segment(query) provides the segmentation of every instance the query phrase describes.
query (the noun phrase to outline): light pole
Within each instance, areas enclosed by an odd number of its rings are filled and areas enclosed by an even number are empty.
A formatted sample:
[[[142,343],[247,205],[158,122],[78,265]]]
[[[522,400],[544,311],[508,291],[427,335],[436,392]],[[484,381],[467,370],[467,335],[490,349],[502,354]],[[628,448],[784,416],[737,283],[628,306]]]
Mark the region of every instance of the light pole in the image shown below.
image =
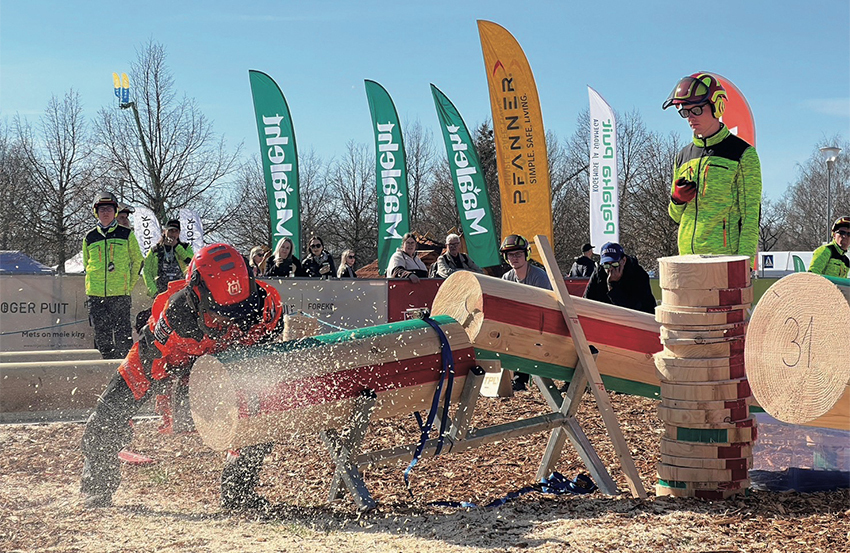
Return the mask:
[[[831,174],[834,163],[842,148],[840,148],[833,146],[819,148],[827,165],[828,172],[827,185],[827,209],[826,213],[827,227],[827,243],[829,242],[829,238],[832,234],[831,230],[832,220],[831,191]]]

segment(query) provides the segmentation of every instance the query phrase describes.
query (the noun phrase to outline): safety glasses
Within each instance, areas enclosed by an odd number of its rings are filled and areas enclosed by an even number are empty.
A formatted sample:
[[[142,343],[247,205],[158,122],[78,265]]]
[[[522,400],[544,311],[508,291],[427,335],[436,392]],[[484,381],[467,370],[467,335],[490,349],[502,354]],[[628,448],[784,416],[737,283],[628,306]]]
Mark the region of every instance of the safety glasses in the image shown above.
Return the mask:
[[[850,236],[850,232],[842,230],[837,230],[836,233],[837,234],[843,237],[846,237]]]
[[[688,116],[692,114],[695,116],[700,116],[704,111],[704,109],[707,104],[703,104],[701,105],[695,106],[691,108],[682,108],[678,110],[679,115],[683,118],[687,118]]]
[[[607,270],[609,270],[612,268],[617,268],[620,266],[620,262],[610,262],[608,263],[603,263],[603,267]]]

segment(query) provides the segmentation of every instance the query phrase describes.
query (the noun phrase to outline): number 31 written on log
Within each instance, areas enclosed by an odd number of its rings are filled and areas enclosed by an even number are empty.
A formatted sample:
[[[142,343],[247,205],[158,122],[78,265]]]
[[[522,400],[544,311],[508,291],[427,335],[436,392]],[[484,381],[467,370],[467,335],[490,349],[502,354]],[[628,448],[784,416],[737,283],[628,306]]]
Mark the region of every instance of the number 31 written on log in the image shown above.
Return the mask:
[[[788,367],[795,367],[799,364],[805,350],[806,356],[806,368],[811,368],[811,345],[813,330],[813,316],[810,320],[803,333],[802,337],[800,337],[800,323],[793,317],[788,317],[785,322],[786,327],[790,324],[793,326],[794,337],[790,341],[796,349],[796,358],[793,353],[788,355],[788,360],[784,354],[782,359],[784,364]],[[791,357],[794,362],[789,362]]]

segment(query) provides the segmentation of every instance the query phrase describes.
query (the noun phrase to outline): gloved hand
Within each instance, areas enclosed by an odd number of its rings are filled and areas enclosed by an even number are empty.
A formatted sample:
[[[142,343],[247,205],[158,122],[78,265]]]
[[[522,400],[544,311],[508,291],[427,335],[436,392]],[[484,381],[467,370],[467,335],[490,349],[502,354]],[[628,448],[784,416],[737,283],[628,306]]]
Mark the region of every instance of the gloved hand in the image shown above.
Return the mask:
[[[680,178],[675,182],[671,198],[672,202],[677,205],[682,205],[688,203],[696,197],[697,191],[697,184],[693,181],[688,180],[684,178]]]

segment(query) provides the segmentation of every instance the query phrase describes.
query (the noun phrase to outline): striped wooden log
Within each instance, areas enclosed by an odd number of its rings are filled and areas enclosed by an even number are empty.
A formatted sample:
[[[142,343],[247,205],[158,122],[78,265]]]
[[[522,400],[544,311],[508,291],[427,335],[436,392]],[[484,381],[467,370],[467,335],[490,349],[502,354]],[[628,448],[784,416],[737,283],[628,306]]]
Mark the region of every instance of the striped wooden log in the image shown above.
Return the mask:
[[[704,327],[710,325],[725,325],[744,322],[748,317],[748,305],[739,305],[729,306],[688,308],[662,305],[656,308],[656,320],[663,325],[696,326]]]
[[[670,408],[677,409],[704,410],[735,409],[739,409],[747,407],[751,398],[725,401],[698,401],[676,400],[668,398],[662,398],[660,405]]]
[[[553,293],[546,290],[466,271],[455,272],[442,284],[433,304],[432,313],[451,316],[463,326],[476,350],[477,358],[493,358],[501,360],[503,367],[561,380],[569,380],[577,362],[577,355],[566,324]],[[596,364],[608,390],[657,397],[658,384],[651,355],[660,350],[659,326],[649,314],[580,298],[572,298],[587,340],[600,351]]]
[[[750,441],[745,442],[724,444],[691,442],[684,442],[673,439],[662,437],[661,442],[661,454],[683,457],[723,459],[731,459],[748,457],[752,457],[753,453],[753,447]]]
[[[674,456],[661,454],[661,462],[667,465],[682,467],[730,470],[743,470],[752,469],[754,461],[752,456],[742,458],[724,459]]]
[[[732,340],[745,335],[747,326],[746,322],[724,325],[717,325],[702,327],[677,327],[674,325],[665,325],[661,327],[661,340],[666,343],[670,341],[681,340],[692,340],[696,343],[708,343],[727,340]]]
[[[746,304],[752,304],[754,296],[752,285],[745,288],[721,289],[662,289],[662,305],[673,306],[722,306]]]
[[[745,288],[751,285],[750,259],[746,256],[725,256],[686,255],[658,258],[659,266],[660,285],[662,289],[674,290],[683,289],[724,289]]]
[[[745,421],[740,421],[734,424],[750,423],[750,426],[746,426],[717,429],[679,427],[671,424],[664,424],[665,432],[664,436],[671,439],[686,442],[706,443],[715,444],[730,444],[742,442],[754,442],[757,437],[757,428],[754,422],[754,417]]]
[[[669,341],[664,342],[664,346],[662,355],[670,357],[689,358],[703,358],[726,357],[743,356],[744,352],[744,340],[741,336],[739,339],[719,342],[707,343],[685,343]]]
[[[724,381],[678,383],[661,381],[661,394],[663,398],[691,401],[723,401],[750,398],[751,393],[748,381],[744,378]]]
[[[382,418],[428,408],[435,392],[441,368],[441,343],[436,331],[422,320],[411,320],[355,330],[322,335],[297,341],[265,345],[200,358],[193,368],[189,388],[193,416],[197,430],[206,444],[214,449],[224,450],[273,441],[278,437],[345,426],[351,418],[356,398],[368,389],[378,395],[373,417]],[[459,398],[468,371],[476,364],[473,350],[463,329],[450,317],[434,317],[447,336],[454,356],[455,376],[452,397]]]
[[[682,467],[661,463],[657,463],[656,469],[659,479],[667,481],[706,482],[716,482],[714,483],[745,480],[749,477],[747,468],[733,469],[716,469],[704,468]]]
[[[797,424],[808,423],[819,417],[824,426],[850,431],[850,364],[847,347],[850,341],[850,279],[830,279],[811,273],[795,273],[780,280],[770,287],[759,301],[750,323],[745,354],[748,374],[757,401],[770,415],[782,421]]]
[[[715,426],[720,423],[745,420],[750,416],[749,409],[747,406],[735,409],[700,410],[694,409],[679,409],[667,407],[663,405],[658,405],[658,416],[662,421],[681,426],[699,428],[703,428],[710,424]]]
[[[658,358],[656,358],[656,363],[657,375],[660,380],[679,383],[715,381],[719,381],[746,378],[745,368],[743,363],[716,367],[690,367],[658,362]]]

